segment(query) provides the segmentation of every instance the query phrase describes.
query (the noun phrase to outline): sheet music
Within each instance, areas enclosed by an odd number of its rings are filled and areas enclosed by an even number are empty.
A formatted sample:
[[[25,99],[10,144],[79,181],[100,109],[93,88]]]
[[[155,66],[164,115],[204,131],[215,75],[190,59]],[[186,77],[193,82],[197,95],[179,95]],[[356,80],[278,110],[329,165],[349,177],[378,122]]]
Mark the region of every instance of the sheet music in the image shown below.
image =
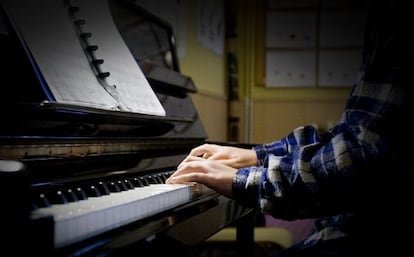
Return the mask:
[[[74,0],[71,2],[75,5],[80,6],[79,17],[88,17],[84,27],[85,31],[92,31],[92,36],[90,39],[91,44],[99,45],[96,51],[97,56],[105,61],[102,65],[104,71],[107,70],[112,74],[106,79],[110,85],[115,85],[121,101],[131,110],[141,110],[147,113],[166,115],[162,107],[139,66],[133,57],[118,31],[113,21],[107,1],[97,0]]]
[[[107,1],[93,0],[69,1],[73,5],[79,7],[79,11],[76,15],[85,20],[84,30],[93,33],[89,43],[99,46],[95,53],[99,58],[104,60],[102,67],[103,71],[110,72],[110,76],[106,78],[106,85],[99,81],[94,72],[81,43],[63,0],[7,0],[8,11],[12,16],[17,27],[57,102],[64,103],[82,105],[113,110],[118,110],[165,116],[165,111],[137,63],[124,42],[113,21]],[[108,85],[114,88],[108,90]]]

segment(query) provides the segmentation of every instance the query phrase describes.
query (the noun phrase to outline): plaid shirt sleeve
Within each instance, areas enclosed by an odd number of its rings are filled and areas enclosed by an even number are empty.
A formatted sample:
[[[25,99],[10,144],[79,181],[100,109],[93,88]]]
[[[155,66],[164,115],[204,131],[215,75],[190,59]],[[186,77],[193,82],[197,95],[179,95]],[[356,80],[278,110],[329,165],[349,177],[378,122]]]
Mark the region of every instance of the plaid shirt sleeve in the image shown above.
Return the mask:
[[[404,91],[400,88],[389,83],[371,83],[361,80],[360,84],[354,87],[348,99],[346,108],[340,121],[337,125],[325,133],[319,136],[313,126],[305,126],[296,128],[286,137],[278,141],[253,147],[259,160],[259,166],[242,168],[236,174],[233,184],[233,192],[235,199],[244,205],[259,208],[264,212],[279,218],[291,219],[315,217],[346,211],[356,190],[355,179],[364,168],[367,163],[392,155],[392,138],[395,126],[390,126],[396,118],[394,114],[399,112],[399,108],[403,108]]]
[[[366,27],[363,57],[359,79],[350,92],[342,117],[336,125],[325,133],[318,135],[316,130],[310,126],[298,127],[285,137],[278,141],[253,147],[259,160],[258,166],[239,169],[233,181],[233,197],[243,205],[258,208],[274,217],[288,220],[329,216],[353,211],[354,204],[368,191],[372,196],[379,193],[369,191],[379,178],[384,181],[396,175],[381,167],[382,164],[391,165],[398,152],[402,153],[411,138],[407,133],[407,113],[411,112],[412,99],[410,99],[412,75],[412,41],[408,40],[405,32],[409,30],[406,15],[401,15],[397,5],[390,2],[381,2],[384,6],[372,9]],[[392,190],[389,185],[382,185],[381,190]],[[371,167],[380,167],[381,172]]]

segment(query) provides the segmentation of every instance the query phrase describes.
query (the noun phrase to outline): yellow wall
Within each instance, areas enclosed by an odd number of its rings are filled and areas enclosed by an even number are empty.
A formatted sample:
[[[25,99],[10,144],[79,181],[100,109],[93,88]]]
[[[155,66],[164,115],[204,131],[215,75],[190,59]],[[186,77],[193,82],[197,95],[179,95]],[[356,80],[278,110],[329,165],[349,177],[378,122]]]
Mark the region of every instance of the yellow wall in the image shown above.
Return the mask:
[[[260,143],[272,141],[285,135],[297,126],[308,124],[318,125],[322,129],[326,129],[328,125],[335,123],[340,117],[350,88],[265,88],[257,78],[261,60],[257,61],[259,38],[263,30],[262,26],[256,16],[261,11],[258,4],[261,1],[234,1],[238,4],[237,35],[235,46],[238,56],[240,99],[231,105],[230,112],[239,118],[238,129],[238,142]],[[211,141],[227,141],[228,120],[227,118],[228,108],[227,100],[226,55],[219,56],[200,44],[197,39],[197,0],[186,0],[186,49],[185,56],[180,61],[182,73],[191,76],[199,92],[192,97]]]
[[[286,99],[284,98],[276,98],[271,100],[255,99],[252,103],[252,124],[251,141],[255,143],[264,143],[278,139],[285,136],[295,128],[306,124],[315,125],[321,132],[335,124],[340,119],[344,106],[344,99],[321,99],[315,100],[307,98]]]
[[[181,72],[192,78],[199,92],[194,95],[193,99],[207,132],[209,140],[220,141],[226,141],[227,137],[227,113],[225,61],[225,55],[217,55],[199,43],[197,37],[197,0],[188,0],[186,3],[186,49],[185,56],[180,60]]]
[[[227,142],[227,101],[224,97],[211,94],[207,94],[203,92],[199,92],[196,94],[194,94],[192,98],[196,106],[198,112],[208,135],[208,140],[214,141]]]
[[[237,24],[237,51],[239,59],[239,79],[240,95],[239,108],[244,110],[240,125],[241,136],[239,141],[253,143],[260,143],[272,141],[284,136],[295,127],[308,124],[318,125],[320,129],[325,129],[337,121],[340,117],[351,88],[265,88],[260,77],[263,73],[264,61],[262,57],[263,35],[264,0],[258,1],[239,1]]]

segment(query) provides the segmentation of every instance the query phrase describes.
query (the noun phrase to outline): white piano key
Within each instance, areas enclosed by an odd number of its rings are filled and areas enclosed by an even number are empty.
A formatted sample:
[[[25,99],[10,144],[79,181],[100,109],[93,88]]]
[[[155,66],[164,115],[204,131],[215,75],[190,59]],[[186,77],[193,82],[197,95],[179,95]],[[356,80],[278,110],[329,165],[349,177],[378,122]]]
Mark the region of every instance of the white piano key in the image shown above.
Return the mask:
[[[57,204],[50,207],[42,208],[35,210],[32,214],[33,218],[52,215],[54,219],[54,223],[55,236],[54,241],[55,247],[61,247],[110,230],[112,229],[166,210],[190,201],[193,197],[192,187],[189,185],[154,184],[149,186],[139,187],[126,191],[118,192],[98,197],[90,197],[86,200],[64,204]]]

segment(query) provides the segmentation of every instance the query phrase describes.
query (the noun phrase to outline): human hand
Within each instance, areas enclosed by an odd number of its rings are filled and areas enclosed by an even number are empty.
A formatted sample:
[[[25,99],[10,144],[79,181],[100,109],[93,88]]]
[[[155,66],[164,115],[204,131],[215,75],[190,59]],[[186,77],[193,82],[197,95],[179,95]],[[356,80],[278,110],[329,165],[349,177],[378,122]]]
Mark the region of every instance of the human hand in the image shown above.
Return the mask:
[[[205,159],[212,160],[216,160],[221,163],[234,168],[240,168],[249,166],[253,166],[257,165],[258,160],[256,154],[254,150],[235,147],[229,146],[225,146],[213,144],[204,144],[197,147],[193,148],[188,156],[181,162],[184,163],[190,161],[190,157],[194,157],[196,156],[201,157]]]
[[[176,184],[190,182],[195,182],[203,184],[221,194],[228,197],[232,197],[232,187],[233,179],[237,170],[237,169],[226,165],[218,161],[214,160],[207,159],[200,157],[189,155],[186,159],[186,161],[181,163],[177,168],[177,169],[166,181],[166,183],[171,184]]]

